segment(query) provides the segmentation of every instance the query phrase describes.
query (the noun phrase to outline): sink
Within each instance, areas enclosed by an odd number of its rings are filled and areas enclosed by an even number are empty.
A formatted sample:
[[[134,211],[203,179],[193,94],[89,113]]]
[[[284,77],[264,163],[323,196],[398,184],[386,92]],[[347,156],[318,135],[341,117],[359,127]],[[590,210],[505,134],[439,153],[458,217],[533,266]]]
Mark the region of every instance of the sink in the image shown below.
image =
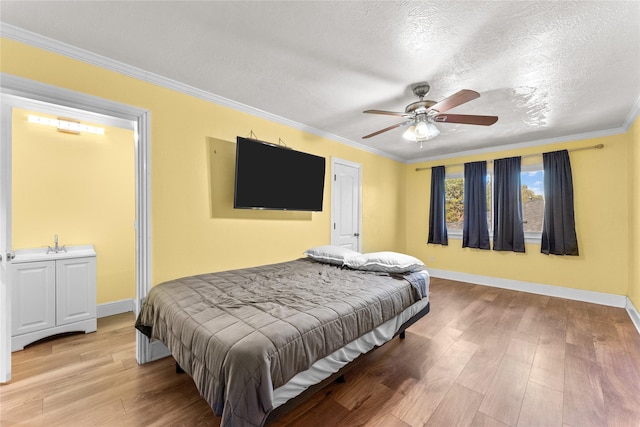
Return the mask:
[[[74,246],[66,246],[66,251],[60,251],[56,253],[47,253],[48,249],[47,246],[38,248],[22,249],[13,251],[15,257],[12,262],[15,263],[23,262],[40,261],[74,258],[92,256],[96,255],[93,245],[78,245]]]

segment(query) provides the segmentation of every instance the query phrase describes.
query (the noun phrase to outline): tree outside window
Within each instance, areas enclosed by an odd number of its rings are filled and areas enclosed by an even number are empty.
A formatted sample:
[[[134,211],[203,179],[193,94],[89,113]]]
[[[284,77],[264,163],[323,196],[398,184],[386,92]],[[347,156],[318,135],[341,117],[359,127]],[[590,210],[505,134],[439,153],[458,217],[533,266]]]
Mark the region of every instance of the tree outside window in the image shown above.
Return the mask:
[[[541,233],[544,214],[544,199],[543,176],[542,168],[534,170],[521,172],[522,192],[522,200],[524,228],[525,233]]]
[[[445,203],[446,215],[447,231],[458,231],[462,232],[463,228],[464,208],[463,197],[464,199],[464,180],[461,176],[456,178],[449,178],[445,180]]]

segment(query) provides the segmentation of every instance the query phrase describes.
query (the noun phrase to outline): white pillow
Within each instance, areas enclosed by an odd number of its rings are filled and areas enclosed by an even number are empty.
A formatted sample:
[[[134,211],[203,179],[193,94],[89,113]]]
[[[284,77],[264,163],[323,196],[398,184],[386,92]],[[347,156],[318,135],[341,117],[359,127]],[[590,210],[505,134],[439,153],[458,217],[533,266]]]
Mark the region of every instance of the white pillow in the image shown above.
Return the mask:
[[[418,259],[409,255],[390,251],[370,253],[349,257],[345,261],[345,265],[353,269],[368,271],[384,272],[389,273],[403,273],[413,271],[424,267],[424,263]]]
[[[341,266],[344,264],[345,258],[349,258],[361,255],[359,252],[343,247],[330,245],[326,245],[307,249],[304,254],[317,261]]]

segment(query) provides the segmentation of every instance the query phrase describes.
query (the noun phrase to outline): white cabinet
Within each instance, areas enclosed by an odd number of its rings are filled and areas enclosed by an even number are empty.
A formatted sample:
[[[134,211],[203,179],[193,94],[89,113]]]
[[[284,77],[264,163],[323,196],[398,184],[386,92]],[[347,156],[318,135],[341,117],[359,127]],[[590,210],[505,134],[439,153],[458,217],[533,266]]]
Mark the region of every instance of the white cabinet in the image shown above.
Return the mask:
[[[96,317],[96,257],[86,257],[84,258],[65,259],[56,261],[56,325],[63,325],[89,319]]]
[[[41,261],[37,262],[27,262],[13,265],[11,282],[12,286],[12,336],[20,335],[56,326],[56,311],[55,306],[56,294],[55,261]]]
[[[69,247],[66,252],[46,254],[46,249],[32,249],[15,251],[15,259],[11,262],[12,314],[12,351],[21,350],[26,345],[46,337],[60,333],[77,331],[92,332],[97,330],[96,313],[96,255],[91,245]]]

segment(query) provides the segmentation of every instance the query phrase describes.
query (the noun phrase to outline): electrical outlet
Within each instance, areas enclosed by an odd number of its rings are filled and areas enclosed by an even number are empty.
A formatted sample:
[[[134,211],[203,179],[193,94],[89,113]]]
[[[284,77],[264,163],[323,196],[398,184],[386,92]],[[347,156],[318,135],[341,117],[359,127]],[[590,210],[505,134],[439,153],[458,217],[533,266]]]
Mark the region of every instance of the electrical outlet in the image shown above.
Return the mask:
[[[434,262],[436,258],[434,255],[430,255],[429,258],[429,262]]]

